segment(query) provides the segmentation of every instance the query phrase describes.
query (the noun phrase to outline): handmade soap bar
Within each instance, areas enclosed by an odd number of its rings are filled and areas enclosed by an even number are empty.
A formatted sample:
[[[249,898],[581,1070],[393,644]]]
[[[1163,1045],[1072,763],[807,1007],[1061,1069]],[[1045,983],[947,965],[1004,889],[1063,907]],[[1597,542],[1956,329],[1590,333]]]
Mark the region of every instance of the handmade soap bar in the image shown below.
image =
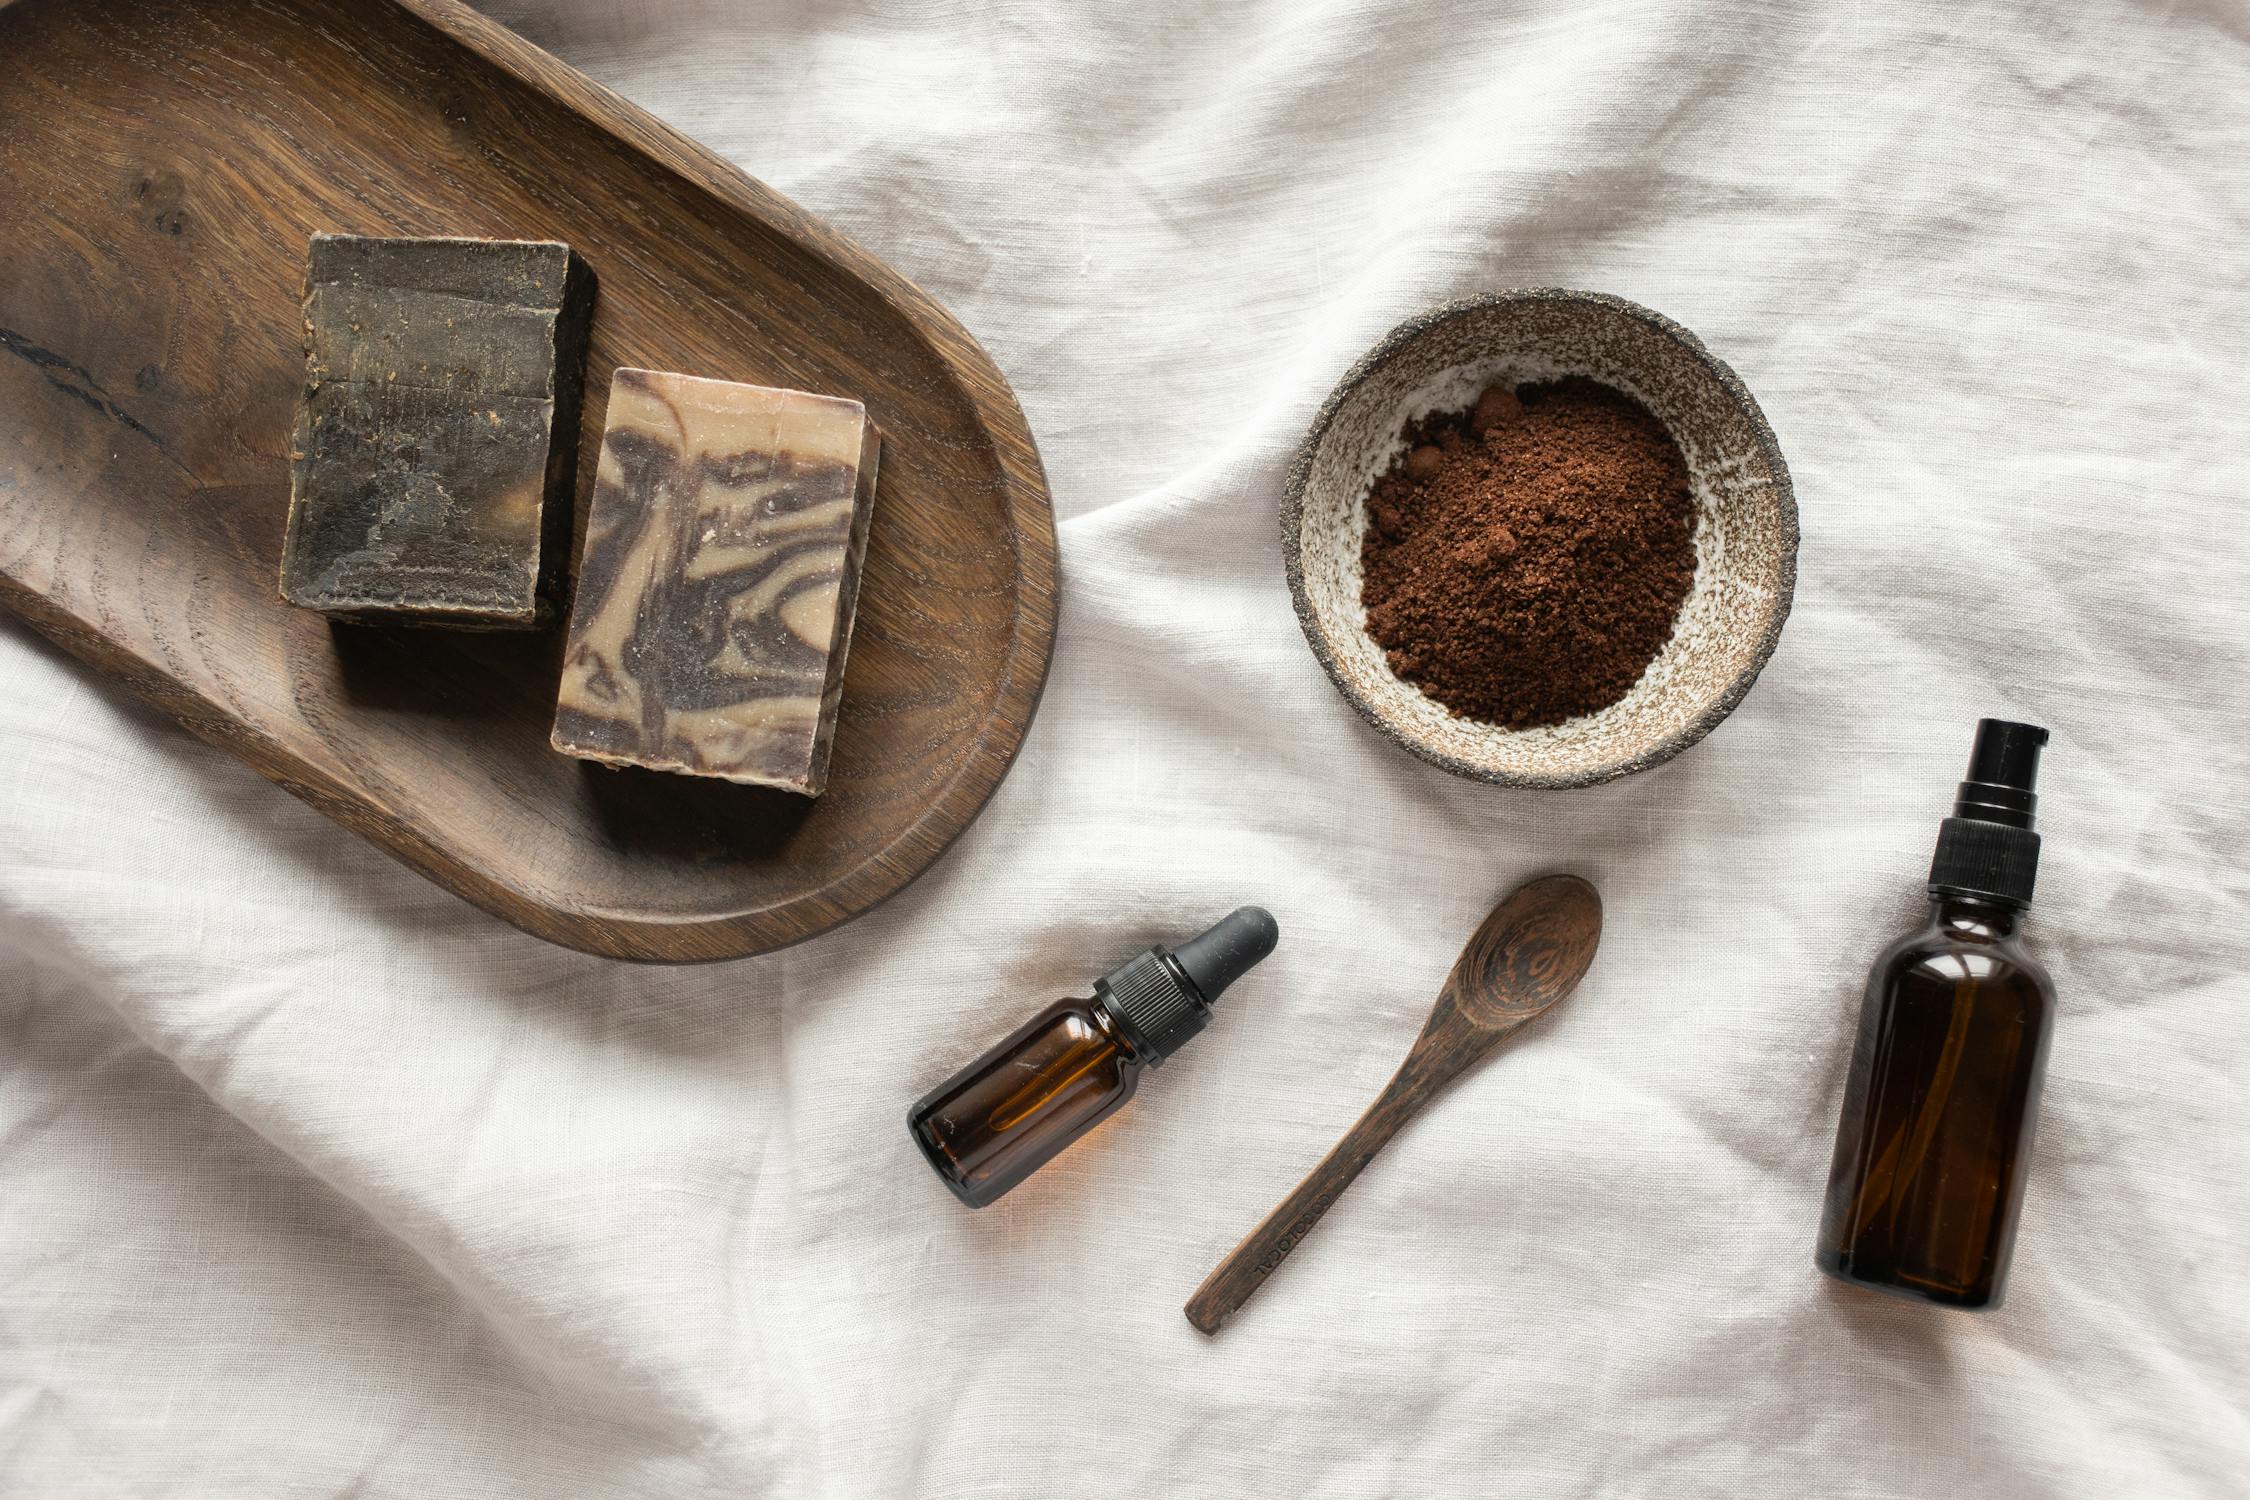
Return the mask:
[[[585,264],[564,244],[450,239],[380,239],[321,235],[312,241],[305,307],[309,364],[295,431],[292,493],[280,580],[284,598],[313,610],[371,621],[524,629],[537,623],[543,590],[566,563],[583,359],[595,287]]]
[[[584,758],[819,793],[825,779],[876,480],[882,435],[855,401],[634,369],[619,369],[612,384],[604,443],[578,576],[553,738],[556,749]]]

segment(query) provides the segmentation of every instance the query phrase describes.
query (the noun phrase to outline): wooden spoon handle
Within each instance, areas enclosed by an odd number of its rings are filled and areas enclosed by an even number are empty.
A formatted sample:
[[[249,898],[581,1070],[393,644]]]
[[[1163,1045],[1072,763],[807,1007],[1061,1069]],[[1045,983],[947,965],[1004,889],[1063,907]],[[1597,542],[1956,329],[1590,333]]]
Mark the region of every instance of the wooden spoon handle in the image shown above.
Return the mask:
[[[1256,1291],[1400,1128],[1520,1022],[1483,1030],[1465,1016],[1449,991],[1440,997],[1423,1032],[1383,1091],[1306,1178],[1220,1263],[1185,1304],[1187,1320],[1205,1334],[1215,1334]]]
[[[1304,1180],[1219,1264],[1184,1305],[1187,1318],[1202,1333],[1215,1335],[1309,1232],[1341,1194],[1413,1113],[1425,1095],[1401,1084],[1414,1060],[1409,1063]]]
[[[1292,1251],[1396,1131],[1405,1113],[1386,1109],[1388,1091],[1350,1129],[1304,1180],[1214,1269],[1185,1304],[1184,1312],[1191,1324],[1206,1335],[1216,1334]]]

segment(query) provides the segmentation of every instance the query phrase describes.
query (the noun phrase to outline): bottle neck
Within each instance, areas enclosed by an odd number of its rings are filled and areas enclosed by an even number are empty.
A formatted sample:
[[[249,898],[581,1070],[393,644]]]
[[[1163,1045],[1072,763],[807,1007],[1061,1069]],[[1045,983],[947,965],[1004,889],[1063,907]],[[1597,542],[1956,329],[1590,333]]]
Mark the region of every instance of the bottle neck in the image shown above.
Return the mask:
[[[1146,1052],[1137,1047],[1103,999],[1098,995],[1092,999],[1072,1000],[1072,1004],[1083,1007],[1103,1037],[1117,1049],[1123,1061],[1130,1065],[1138,1066],[1147,1060]]]
[[[1970,940],[2001,941],[2015,936],[2023,908],[2004,901],[1950,891],[1931,891],[1934,925],[1950,935]]]

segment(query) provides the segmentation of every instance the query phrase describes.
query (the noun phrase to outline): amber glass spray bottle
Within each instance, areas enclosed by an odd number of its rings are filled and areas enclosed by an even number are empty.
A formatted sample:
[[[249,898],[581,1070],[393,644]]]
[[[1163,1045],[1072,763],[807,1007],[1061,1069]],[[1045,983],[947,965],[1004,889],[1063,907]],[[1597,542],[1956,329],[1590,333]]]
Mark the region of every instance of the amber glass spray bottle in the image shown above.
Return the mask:
[[[982,1208],[1006,1193],[1134,1096],[1143,1068],[1155,1068],[1205,1026],[1218,994],[1273,950],[1279,934],[1273,918],[1260,908],[1246,906],[1174,950],[1152,947],[1095,982],[1092,998],[1058,1000],[913,1106],[909,1130],[934,1169],[962,1202]]]
[[[1869,976],[1839,1127],[1815,1264],[1829,1276],[1879,1291],[1948,1306],[1978,1309],[2000,1304],[2030,1154],[2054,1000],[2049,977],[2018,945],[2017,924],[2032,897],[2041,840],[2033,828],[2038,760],[2049,734],[2035,725],[1980,720],[1966,778],[1940,834],[1928,882],[1931,906],[1928,923],[1887,948]]]

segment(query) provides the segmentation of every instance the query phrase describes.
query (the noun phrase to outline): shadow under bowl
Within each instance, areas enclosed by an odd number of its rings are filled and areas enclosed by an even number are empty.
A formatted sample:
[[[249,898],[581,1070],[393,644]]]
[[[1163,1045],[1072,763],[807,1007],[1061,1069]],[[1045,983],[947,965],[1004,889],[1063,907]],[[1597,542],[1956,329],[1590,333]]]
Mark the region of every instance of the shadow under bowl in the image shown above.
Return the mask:
[[[1348,373],[1321,409],[1295,459],[1281,505],[1284,559],[1294,605],[1308,642],[1342,695],[1383,735],[1426,761],[1461,776],[1508,786],[1553,789],[1602,784],[1663,763],[1707,735],[1742,699],[1771,655],[1792,604],[1799,539],[1798,516],[1788,471],[1770,427],[1740,378],[1685,329],[1648,309],[1607,294],[1561,289],[1526,289],[1483,295],[1444,306],[1400,325]],[[1632,689],[1614,705],[1559,724],[1516,731],[1458,716],[1394,674],[1367,631],[1361,596],[1361,556],[1369,488],[1402,452],[1401,431],[1411,420],[1470,407],[1484,387],[1549,381],[1583,376],[1633,396],[1663,422],[1685,455],[1695,512],[1696,573],[1671,637]]]

